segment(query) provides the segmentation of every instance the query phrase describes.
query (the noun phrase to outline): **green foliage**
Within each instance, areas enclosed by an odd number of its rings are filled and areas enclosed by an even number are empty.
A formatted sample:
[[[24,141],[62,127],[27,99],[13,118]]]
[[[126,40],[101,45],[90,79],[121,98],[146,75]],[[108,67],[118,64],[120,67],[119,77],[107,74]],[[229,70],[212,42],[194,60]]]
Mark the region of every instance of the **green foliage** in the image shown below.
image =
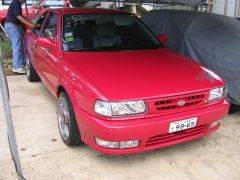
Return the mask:
[[[12,50],[11,43],[8,41],[4,40],[0,38],[0,45],[2,53],[3,58],[10,58],[12,55]]]

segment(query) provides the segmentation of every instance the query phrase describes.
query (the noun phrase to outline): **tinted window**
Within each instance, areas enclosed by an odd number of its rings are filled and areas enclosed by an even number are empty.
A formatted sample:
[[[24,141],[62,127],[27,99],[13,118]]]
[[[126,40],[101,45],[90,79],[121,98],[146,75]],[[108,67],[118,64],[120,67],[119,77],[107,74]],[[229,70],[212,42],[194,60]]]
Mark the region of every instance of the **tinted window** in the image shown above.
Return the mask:
[[[148,30],[145,25],[141,23],[139,19],[134,16],[129,15],[93,14],[86,15],[80,14],[76,14],[72,15],[65,15],[64,18],[63,41],[63,51],[107,51],[111,50],[148,49],[153,49],[158,48],[161,46],[159,42],[153,34],[153,33]]]

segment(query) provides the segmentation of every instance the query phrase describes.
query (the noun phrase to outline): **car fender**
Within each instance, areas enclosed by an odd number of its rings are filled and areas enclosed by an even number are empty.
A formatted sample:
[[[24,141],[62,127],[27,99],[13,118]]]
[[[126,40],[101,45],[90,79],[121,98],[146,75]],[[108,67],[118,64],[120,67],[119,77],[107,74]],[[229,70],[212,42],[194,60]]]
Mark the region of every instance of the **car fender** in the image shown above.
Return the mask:
[[[82,102],[79,106],[79,102],[76,96],[76,94],[81,94],[81,91],[80,91],[73,87],[74,86],[70,81],[65,79],[66,78],[61,78],[59,81],[59,85],[57,87],[55,95],[57,99],[61,91],[65,91],[67,94],[71,102],[74,113],[80,132],[83,130],[84,126],[83,126],[84,124],[81,119],[77,118],[76,112],[81,112],[86,111],[83,108],[83,104]]]
[[[73,88],[70,82],[69,84],[69,81],[64,78],[61,78],[59,81],[59,83],[57,87],[55,95],[57,99],[61,91],[61,89],[65,91],[68,95],[68,96],[70,99],[73,106],[73,108],[76,104],[77,106],[76,96],[75,98],[74,91],[74,86]]]

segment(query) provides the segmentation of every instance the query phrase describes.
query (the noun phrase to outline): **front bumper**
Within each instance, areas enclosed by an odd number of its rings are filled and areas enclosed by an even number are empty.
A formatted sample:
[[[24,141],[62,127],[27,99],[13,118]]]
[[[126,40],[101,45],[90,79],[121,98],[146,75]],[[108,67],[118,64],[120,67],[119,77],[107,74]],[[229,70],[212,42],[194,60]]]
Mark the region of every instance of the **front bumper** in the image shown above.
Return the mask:
[[[135,120],[115,121],[108,121],[97,118],[79,109],[75,109],[76,117],[81,134],[81,138],[87,145],[100,152],[107,154],[128,154],[141,152],[149,150],[161,148],[172,145],[177,144],[199,138],[207,135],[213,132],[219,128],[220,124],[210,129],[212,123],[219,120],[223,118],[227,115],[229,108],[229,104],[227,101],[223,101],[214,105],[194,110],[184,112],[161,116],[148,118],[144,118]],[[136,140],[140,140],[139,148],[127,149],[109,149],[98,146],[95,141],[95,137],[107,141],[116,142],[123,141]],[[170,123],[173,122],[182,120],[187,119],[193,117],[198,117],[198,119],[196,127],[191,129],[185,130],[177,133],[173,133],[169,134],[168,131]]]

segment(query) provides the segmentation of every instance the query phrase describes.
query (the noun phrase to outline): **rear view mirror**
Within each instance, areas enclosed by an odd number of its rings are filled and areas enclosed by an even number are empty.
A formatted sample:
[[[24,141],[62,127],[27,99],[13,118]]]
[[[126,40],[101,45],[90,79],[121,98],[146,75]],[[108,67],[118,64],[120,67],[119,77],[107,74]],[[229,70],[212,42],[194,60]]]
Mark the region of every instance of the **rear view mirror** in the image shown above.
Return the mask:
[[[49,48],[53,48],[54,44],[54,42],[51,38],[47,37],[39,37],[37,40],[37,45],[41,47]]]
[[[163,34],[159,34],[161,35],[158,35],[158,38],[161,43],[165,44],[166,43],[168,38],[167,35]]]

